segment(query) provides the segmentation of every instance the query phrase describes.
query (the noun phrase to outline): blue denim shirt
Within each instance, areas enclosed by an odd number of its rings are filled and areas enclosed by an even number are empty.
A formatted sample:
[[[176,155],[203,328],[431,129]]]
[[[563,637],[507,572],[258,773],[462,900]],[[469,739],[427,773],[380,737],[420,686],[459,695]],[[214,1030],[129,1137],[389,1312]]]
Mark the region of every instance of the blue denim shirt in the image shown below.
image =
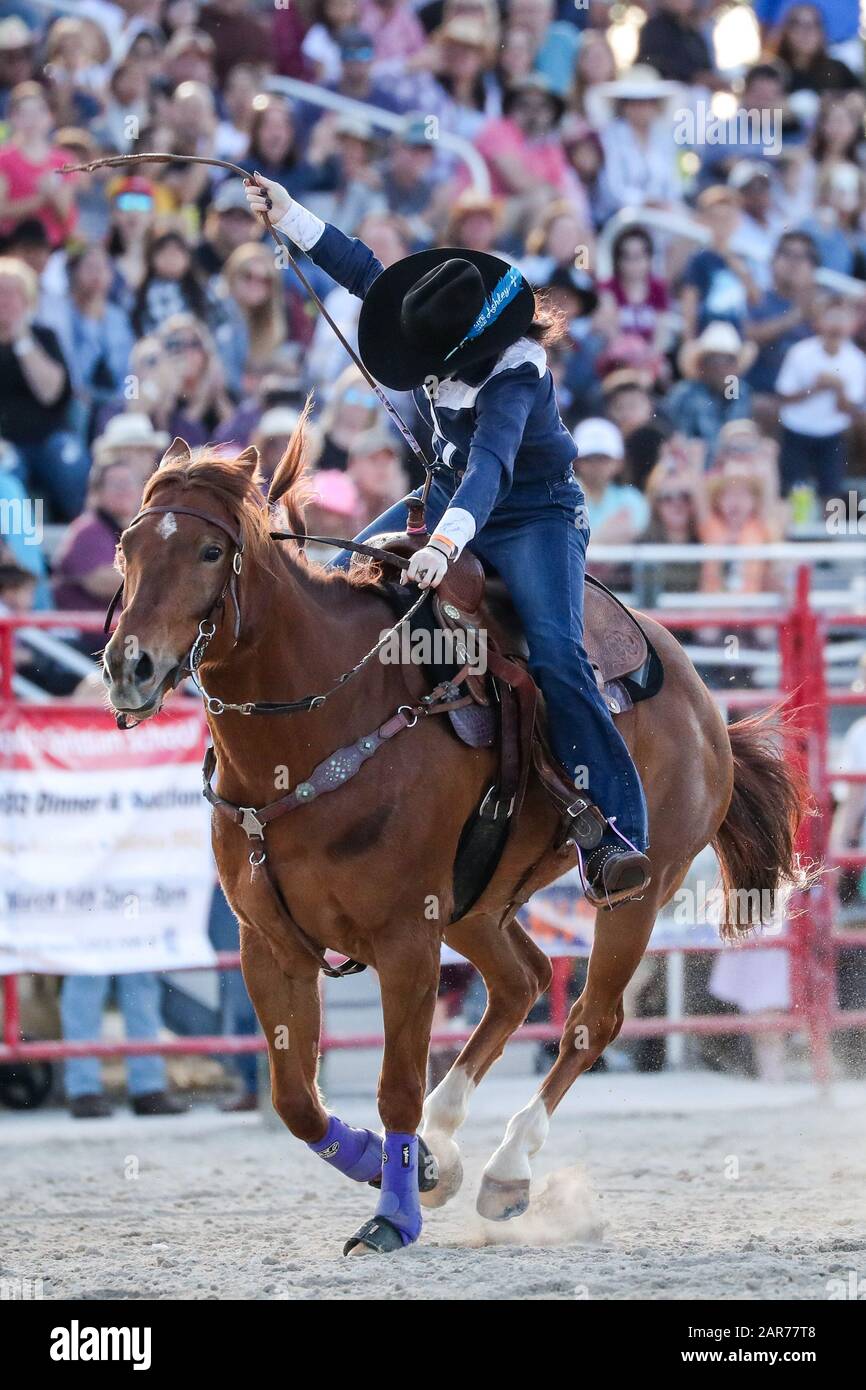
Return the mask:
[[[452,505],[470,512],[479,532],[494,508],[502,504],[515,484],[561,478],[576,456],[573,438],[560,419],[553,382],[542,346],[525,337],[507,348],[475,382],[449,378],[440,383],[434,397],[421,387],[413,393],[420,412],[432,425],[436,470],[457,485]],[[329,225],[309,253],[311,259],[353,294],[363,298],[383,268],[369,247]]]

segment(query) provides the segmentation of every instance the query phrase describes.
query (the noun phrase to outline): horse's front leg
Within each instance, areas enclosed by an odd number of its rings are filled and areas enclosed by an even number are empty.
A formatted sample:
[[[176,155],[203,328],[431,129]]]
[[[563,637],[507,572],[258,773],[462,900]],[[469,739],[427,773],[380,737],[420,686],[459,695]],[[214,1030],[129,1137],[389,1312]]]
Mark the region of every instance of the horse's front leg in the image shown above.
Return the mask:
[[[311,1150],[347,1176],[362,1183],[378,1179],[382,1165],[382,1138],[366,1129],[351,1127],[324,1109],[316,1083],[318,1066],[321,1013],[318,973],[315,963],[299,957],[290,974],[278,963],[266,939],[254,928],[241,922],[240,932],[241,960],[244,979],[268,1045],[273,1106],[292,1134],[307,1143]]]
[[[419,1173],[419,1141],[417,1133],[422,1115],[431,1028],[440,972],[440,940],[427,923],[404,927],[400,933],[388,932],[386,940],[376,936],[376,966],[380,979],[384,1024],[384,1051],[378,1091],[379,1112],[385,1132],[382,1150],[382,1185],[376,1213],[347,1243],[344,1253],[359,1253],[368,1249],[384,1254],[417,1241],[422,1227],[419,1187],[424,1175]],[[422,1145],[421,1163],[428,1157]]]

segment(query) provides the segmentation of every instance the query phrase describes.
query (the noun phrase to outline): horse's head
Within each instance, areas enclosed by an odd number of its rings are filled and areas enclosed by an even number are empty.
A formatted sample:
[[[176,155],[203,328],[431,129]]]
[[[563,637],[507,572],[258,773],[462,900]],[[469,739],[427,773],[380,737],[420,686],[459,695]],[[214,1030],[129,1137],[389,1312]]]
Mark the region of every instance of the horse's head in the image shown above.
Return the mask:
[[[250,564],[268,543],[268,512],[254,480],[259,455],[252,447],[233,460],[222,460],[202,450],[193,455],[185,441],[175,439],[145,490],[139,515],[122,534],[117,554],[123,581],[123,606],[118,625],[105,650],[103,675],[114,711],[138,722],[158,712],[166,696],[187,672],[190,655],[201,625],[214,626],[215,646],[230,647],[238,636],[240,620],[239,577],[243,562]]]

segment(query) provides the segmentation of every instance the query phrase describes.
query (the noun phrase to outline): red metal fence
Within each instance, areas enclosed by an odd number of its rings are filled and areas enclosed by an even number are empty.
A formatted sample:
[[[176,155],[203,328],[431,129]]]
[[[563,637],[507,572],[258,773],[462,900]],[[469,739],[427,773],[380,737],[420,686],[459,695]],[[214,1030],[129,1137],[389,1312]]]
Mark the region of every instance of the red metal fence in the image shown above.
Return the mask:
[[[865,781],[866,774],[831,775],[828,765],[829,713],[834,707],[866,703],[866,696],[827,689],[824,655],[830,619],[817,613],[810,602],[810,568],[798,570],[792,602],[786,610],[772,613],[678,612],[666,609],[651,615],[668,627],[681,631],[712,627],[738,630],[775,628],[779,637],[780,679],[777,690],[730,692],[723,697],[726,707],[748,711],[782,702],[789,717],[782,734],[786,756],[806,770],[818,812],[805,820],[798,847],[805,862],[826,865],[828,873],[794,899],[785,935],[756,938],[737,949],[783,949],[791,952],[791,1010],[747,1016],[718,1015],[627,1019],[621,1036],[633,1038],[676,1034],[706,1035],[807,1032],[814,1073],[820,1083],[830,1079],[830,1044],[834,1031],[866,1028],[866,1009],[839,1011],[835,995],[836,956],[840,947],[866,946],[866,932],[837,930],[833,918],[832,871],[841,867],[866,867],[866,853],[830,854],[830,781]],[[0,1062],[65,1059],[75,1057],[184,1053],[235,1054],[263,1051],[266,1044],[261,1036],[195,1036],[152,1041],[24,1041],[21,1036],[17,975],[3,976],[4,1020]],[[13,701],[13,636],[16,625],[98,627],[93,615],[38,615],[20,619],[0,618],[0,704]],[[574,958],[556,957],[550,995],[550,1022],[522,1027],[515,1036],[524,1040],[558,1040],[568,1011],[568,983]],[[326,1021],[320,1050],[381,1047],[379,1034],[342,1036],[330,1033]],[[718,949],[705,944],[691,945],[687,942],[651,948],[649,954],[692,953]],[[464,1041],[471,1029],[434,1033],[433,1044]],[[236,969],[240,963],[237,953],[220,953],[215,960],[216,970]],[[845,627],[866,627],[866,614],[842,619]]]

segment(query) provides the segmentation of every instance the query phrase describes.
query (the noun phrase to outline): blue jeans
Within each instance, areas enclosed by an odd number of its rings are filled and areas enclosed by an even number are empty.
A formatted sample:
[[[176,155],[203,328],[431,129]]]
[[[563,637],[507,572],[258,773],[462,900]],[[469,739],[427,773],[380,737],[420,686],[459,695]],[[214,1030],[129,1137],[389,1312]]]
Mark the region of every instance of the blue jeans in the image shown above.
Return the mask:
[[[557,479],[516,483],[469,547],[503,578],[522,623],[529,648],[529,667],[545,698],[552,749],[578,790],[585,790],[608,819],[615,818],[617,829],[643,851],[648,845],[647,807],[639,775],[598,687],[583,641],[584,574],[588,535],[583,492],[570,470]],[[363,540],[380,532],[406,529],[407,510],[402,501],[377,518],[356,538]],[[436,476],[427,501],[427,523],[432,532],[451,501],[452,491]],[[333,563],[345,568],[351,560],[351,552],[340,552]]]
[[[107,975],[93,976],[69,975],[64,978],[61,995],[61,1013],[63,1036],[66,1041],[89,1041],[100,1038],[102,1030],[102,1016],[112,977]],[[118,1000],[124,1021],[127,1039],[152,1040],[159,1036],[160,1022],[158,975],[147,972],[116,976]],[[128,1090],[134,1096],[165,1090],[167,1083],[165,1061],[160,1055],[127,1058]],[[77,1058],[65,1063],[65,1087],[69,1100],[82,1095],[100,1093],[102,1089],[102,1072],[100,1058]]]
[[[83,510],[91,461],[90,456],[78,435],[62,429],[41,440],[14,444],[20,459],[18,472],[30,496],[44,496],[55,520],[72,521]]]

